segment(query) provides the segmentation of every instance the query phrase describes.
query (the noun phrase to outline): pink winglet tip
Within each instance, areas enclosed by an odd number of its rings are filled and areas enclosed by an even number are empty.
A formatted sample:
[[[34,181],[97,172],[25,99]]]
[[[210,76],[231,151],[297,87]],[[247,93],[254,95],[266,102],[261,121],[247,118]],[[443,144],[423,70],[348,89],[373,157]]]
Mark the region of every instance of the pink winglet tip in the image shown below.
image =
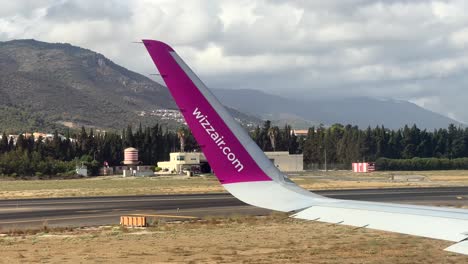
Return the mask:
[[[152,40],[144,39],[141,41],[143,42],[145,46],[151,46],[157,48],[161,48],[166,49],[166,50],[171,52],[174,51],[169,45],[161,41],[156,40]]]

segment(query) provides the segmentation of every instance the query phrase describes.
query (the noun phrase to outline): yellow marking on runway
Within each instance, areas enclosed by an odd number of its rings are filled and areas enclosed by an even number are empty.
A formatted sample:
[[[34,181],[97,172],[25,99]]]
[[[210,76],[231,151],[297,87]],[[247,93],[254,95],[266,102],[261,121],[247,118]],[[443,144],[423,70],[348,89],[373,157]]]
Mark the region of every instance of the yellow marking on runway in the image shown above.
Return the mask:
[[[98,218],[116,216],[120,216],[120,214],[116,215],[117,214],[111,214],[107,215],[89,216],[83,216],[69,217],[49,218],[40,219],[24,220],[12,221],[8,221],[0,222],[0,224],[10,224],[19,223],[38,222],[50,221],[69,220],[79,219],[94,218]]]
[[[1,212],[18,211],[33,211],[34,209],[35,208],[25,207],[19,207],[15,208],[11,207],[12,208],[1,208],[0,211]],[[38,210],[37,208],[36,210]]]
[[[0,222],[0,225],[3,224],[28,223],[33,222],[45,222],[65,220],[85,219],[90,218],[97,218],[110,217],[114,216],[118,217],[122,215],[122,213],[114,214],[98,215],[67,217],[48,218],[38,219],[24,220],[10,221],[6,221]],[[226,208],[220,207],[222,208],[211,208],[203,209],[205,208],[193,209],[188,209],[186,210],[182,209],[179,211],[187,213],[192,212],[215,211],[226,211],[234,209],[232,208]],[[258,210],[259,208],[254,207],[246,205],[248,206],[236,206],[235,209],[250,210],[254,209]],[[164,216],[178,218],[185,217],[192,217],[190,216],[182,216],[178,217],[173,215],[153,215],[156,216]],[[169,212],[172,210],[163,210]],[[144,215],[143,213],[139,215]],[[196,216],[192,218],[197,218]],[[188,218],[186,219],[192,219]],[[139,214],[134,214],[137,215]]]
[[[248,210],[265,210],[270,211],[270,210],[252,206],[248,205],[244,205],[246,206],[238,206],[228,207],[210,208],[206,208],[188,209],[180,209],[180,212],[186,212],[184,213],[191,212],[210,211],[225,211],[232,210],[233,208],[237,209]],[[169,210],[163,210],[166,211],[171,211]]]
[[[173,215],[155,214],[129,214],[127,215],[133,216],[137,216],[154,217],[160,217],[173,218],[190,219],[196,219],[199,217],[189,216],[185,216]]]
[[[101,197],[97,197],[95,200],[86,201],[87,197],[78,197],[77,200],[79,201],[68,201],[46,202],[19,202],[18,204],[10,203],[1,206],[13,206],[36,205],[49,205],[72,204],[81,204],[86,203],[84,204],[97,203],[111,203],[134,202],[140,202],[167,201],[190,200],[208,200],[231,199],[237,199],[234,197],[227,195],[223,197],[183,197],[163,198],[159,198],[137,199],[139,198],[131,199],[127,199],[105,200],[100,199],[103,198],[109,198],[105,196]],[[60,197],[55,199],[61,199]],[[9,201],[5,200],[7,202]]]

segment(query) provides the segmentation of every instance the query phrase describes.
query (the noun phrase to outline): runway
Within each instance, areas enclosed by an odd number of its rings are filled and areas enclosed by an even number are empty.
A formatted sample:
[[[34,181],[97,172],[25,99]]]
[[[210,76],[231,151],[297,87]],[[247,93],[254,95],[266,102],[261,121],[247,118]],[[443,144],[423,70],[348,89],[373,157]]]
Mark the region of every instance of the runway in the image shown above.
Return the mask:
[[[133,196],[87,197],[5,200],[0,201],[0,232],[13,229],[36,228],[46,225],[50,227],[63,226],[89,226],[118,224],[120,215],[140,214],[149,215],[152,220],[165,219],[178,219],[186,217],[224,216],[241,214],[258,215],[269,214],[269,210],[261,209],[244,204],[229,194],[223,193],[216,193],[212,194],[166,195]],[[450,206],[468,206],[468,187],[441,187],[439,188],[406,188],[335,190],[317,191],[316,193],[332,198],[399,203]]]

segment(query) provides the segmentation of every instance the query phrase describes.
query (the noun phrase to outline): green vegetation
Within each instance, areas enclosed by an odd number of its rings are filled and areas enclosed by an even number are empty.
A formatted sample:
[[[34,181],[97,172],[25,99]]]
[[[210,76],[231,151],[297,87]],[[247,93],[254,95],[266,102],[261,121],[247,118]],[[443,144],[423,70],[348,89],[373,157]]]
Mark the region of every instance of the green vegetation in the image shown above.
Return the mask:
[[[111,166],[120,165],[123,160],[123,149],[129,147],[136,147],[140,151],[139,159],[145,164],[154,164],[158,161],[169,159],[169,152],[179,150],[178,139],[176,133],[167,130],[158,125],[143,128],[141,125],[134,134],[131,126],[123,130],[121,135],[114,133],[101,133],[95,134],[93,129],[88,131],[84,128],[75,135],[68,134],[63,140],[56,131],[52,140],[40,138],[26,137],[20,134],[15,142],[4,133],[0,142],[0,175],[17,177],[38,176],[62,176],[73,175],[75,166],[79,164],[86,165],[92,175],[97,175],[100,166],[105,162]],[[185,134],[185,149],[190,152],[198,146],[188,130]]]
[[[304,164],[306,169],[316,164],[327,164],[343,164],[343,169],[350,169],[351,163],[358,161],[377,161],[378,170],[435,170],[468,169],[468,130],[451,125],[446,129],[441,129],[430,132],[407,126],[398,130],[390,130],[383,127],[369,128],[361,130],[356,126],[336,124],[328,128],[322,126],[310,128],[307,136],[296,136],[288,124],[281,129],[267,120],[261,128],[257,126],[251,133],[253,140],[265,151],[288,151],[293,154],[304,153]],[[56,131],[52,140],[25,138],[22,134],[18,138],[16,144],[4,133],[0,142],[0,175],[19,176],[64,176],[71,175],[75,166],[82,163],[90,169],[92,175],[97,175],[99,167],[106,162],[111,166],[120,165],[123,158],[123,150],[127,147],[137,147],[140,159],[146,165],[169,159],[169,152],[180,151],[180,137],[184,136],[185,151],[199,150],[198,146],[190,131],[185,126],[174,132],[157,124],[152,127],[139,127],[135,133],[130,125],[120,133],[95,133],[93,129],[89,130],[82,128],[80,132],[72,135],[68,132],[65,139],[61,139]]]
[[[52,157],[41,157],[39,153],[35,151],[30,153],[26,151],[16,150],[7,153],[0,156],[0,175],[9,175],[14,177],[23,176],[36,176],[41,177],[45,175],[69,176],[74,174],[75,163],[71,161],[54,160]]]
[[[39,129],[52,130],[63,128],[63,127],[45,120],[43,117],[38,114],[32,114],[31,112],[25,111],[20,107],[7,106],[0,103],[0,124],[7,125],[9,131],[19,131],[23,130],[30,131],[35,131]]]
[[[440,129],[430,132],[426,130],[421,130],[415,126],[394,130],[390,130],[383,127],[369,128],[361,130],[356,126],[336,124],[328,128],[322,126],[310,128],[303,144],[304,162],[306,167],[312,164],[325,164],[325,158],[327,163],[345,164],[346,168],[350,168],[352,162],[363,161],[375,161],[380,158],[399,159],[407,159],[411,161],[400,161],[380,160],[378,169],[407,170],[421,170],[425,166],[429,169],[455,169],[466,168],[466,160],[458,158],[468,157],[468,128],[460,128],[452,124],[446,129]],[[435,159],[412,159],[414,158],[437,158]]]
[[[283,129],[281,129],[277,126],[272,126],[270,121],[268,120],[263,123],[262,129],[258,126],[252,131],[251,136],[252,138],[262,150],[267,151],[289,151],[289,153],[294,154],[301,153],[302,138],[298,138],[295,134],[291,132],[292,130],[291,126],[285,125]]]
[[[408,170],[416,171],[425,170],[464,170],[468,169],[468,158],[458,158],[454,159],[440,158],[423,158],[401,159],[395,159],[379,158],[376,162],[377,169],[380,170],[405,171]]]

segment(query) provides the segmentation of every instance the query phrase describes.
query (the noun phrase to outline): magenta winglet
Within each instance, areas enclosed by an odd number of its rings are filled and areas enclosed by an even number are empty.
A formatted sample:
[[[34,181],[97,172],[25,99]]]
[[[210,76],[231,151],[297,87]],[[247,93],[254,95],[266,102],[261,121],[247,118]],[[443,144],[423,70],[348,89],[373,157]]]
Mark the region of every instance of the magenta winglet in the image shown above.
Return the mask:
[[[142,40],[151,57],[191,130],[219,181],[223,184],[237,183],[241,182],[268,181],[272,180],[259,166],[230,128],[220,115],[215,107],[221,108],[220,104],[214,106],[209,102],[215,100],[210,92],[211,99],[206,98],[207,88],[200,82],[194,82],[194,78],[198,79],[186,66],[171,47],[162,42],[153,40]],[[234,122],[232,119],[226,122]]]

